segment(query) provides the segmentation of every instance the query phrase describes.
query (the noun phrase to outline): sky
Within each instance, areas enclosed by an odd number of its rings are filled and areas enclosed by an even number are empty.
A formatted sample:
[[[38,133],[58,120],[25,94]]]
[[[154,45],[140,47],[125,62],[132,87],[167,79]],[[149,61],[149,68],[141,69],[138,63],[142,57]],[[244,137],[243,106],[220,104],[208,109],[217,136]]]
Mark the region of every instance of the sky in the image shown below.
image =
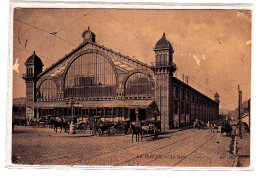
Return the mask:
[[[151,10],[119,9],[34,9],[15,9],[14,13],[13,34],[13,98],[25,97],[25,82],[21,77],[26,72],[24,62],[34,51],[42,60],[45,69],[77,47],[83,41],[81,34],[89,27],[96,35],[96,42],[121,53],[139,60],[150,65],[155,59],[155,55],[153,49],[156,43],[162,36],[164,32],[167,39],[171,42],[175,52],[173,55],[173,62],[178,66],[177,77],[181,78],[182,74],[189,77],[189,84],[201,92],[212,98],[216,90],[220,96],[220,108],[233,109],[237,107],[238,101],[238,83],[243,93],[243,100],[250,99],[251,81],[251,11],[233,10]],[[53,32],[57,32],[56,36],[52,35]]]

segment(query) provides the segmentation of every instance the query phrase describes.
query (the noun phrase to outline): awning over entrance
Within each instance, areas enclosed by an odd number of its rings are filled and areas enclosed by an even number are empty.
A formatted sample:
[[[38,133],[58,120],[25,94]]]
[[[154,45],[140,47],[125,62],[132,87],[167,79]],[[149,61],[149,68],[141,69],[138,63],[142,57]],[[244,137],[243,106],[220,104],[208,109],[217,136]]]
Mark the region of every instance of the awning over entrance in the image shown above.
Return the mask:
[[[111,107],[109,108],[115,107],[119,107],[138,108],[146,108],[150,106],[154,101],[155,100],[114,100],[106,101],[102,100],[104,101],[75,101],[74,107],[88,108],[107,107]],[[70,107],[71,105],[64,101],[63,102],[59,101],[55,102],[35,102],[33,105],[33,107],[40,108],[55,108]]]

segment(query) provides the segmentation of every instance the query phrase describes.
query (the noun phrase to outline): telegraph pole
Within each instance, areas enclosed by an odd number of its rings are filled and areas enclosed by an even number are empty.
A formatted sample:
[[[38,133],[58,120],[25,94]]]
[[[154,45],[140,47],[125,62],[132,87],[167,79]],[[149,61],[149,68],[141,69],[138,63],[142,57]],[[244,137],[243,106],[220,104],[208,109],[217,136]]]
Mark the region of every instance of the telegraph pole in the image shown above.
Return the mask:
[[[242,130],[241,115],[241,107],[242,103],[241,105],[242,101],[242,91],[240,91],[240,87],[238,84],[238,98],[239,96],[238,103],[238,112],[239,126],[239,133],[241,140],[242,138]]]
[[[249,130],[251,127],[250,123],[251,117],[251,105],[250,107],[251,103],[251,99],[249,99],[248,102],[248,108],[249,122]]]

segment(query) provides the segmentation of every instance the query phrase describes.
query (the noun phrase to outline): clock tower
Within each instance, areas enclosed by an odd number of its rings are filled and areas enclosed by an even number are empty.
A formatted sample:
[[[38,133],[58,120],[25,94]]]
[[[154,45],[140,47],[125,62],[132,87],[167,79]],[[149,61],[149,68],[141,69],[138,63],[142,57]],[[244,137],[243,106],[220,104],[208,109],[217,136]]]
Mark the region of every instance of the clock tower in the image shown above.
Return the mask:
[[[155,61],[152,65],[152,70],[154,71],[155,77],[155,100],[160,111],[159,115],[161,122],[161,129],[164,131],[173,128],[173,103],[171,99],[173,98],[173,74],[176,70],[176,66],[172,61],[172,55],[174,51],[171,44],[166,38],[165,33],[163,33],[163,35],[161,39],[157,42],[154,49],[155,53]]]
[[[89,42],[94,42],[95,44],[95,36],[96,36],[90,29],[90,27],[88,27],[88,30],[86,30],[82,33],[83,41],[84,42],[88,41]]]

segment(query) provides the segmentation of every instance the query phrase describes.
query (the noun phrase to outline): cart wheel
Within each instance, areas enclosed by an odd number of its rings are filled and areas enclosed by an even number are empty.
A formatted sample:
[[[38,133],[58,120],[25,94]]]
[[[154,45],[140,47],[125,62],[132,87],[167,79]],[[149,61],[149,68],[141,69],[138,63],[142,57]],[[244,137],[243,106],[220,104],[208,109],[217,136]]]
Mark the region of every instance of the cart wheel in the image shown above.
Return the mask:
[[[102,131],[100,127],[98,130],[99,136],[102,136]]]

